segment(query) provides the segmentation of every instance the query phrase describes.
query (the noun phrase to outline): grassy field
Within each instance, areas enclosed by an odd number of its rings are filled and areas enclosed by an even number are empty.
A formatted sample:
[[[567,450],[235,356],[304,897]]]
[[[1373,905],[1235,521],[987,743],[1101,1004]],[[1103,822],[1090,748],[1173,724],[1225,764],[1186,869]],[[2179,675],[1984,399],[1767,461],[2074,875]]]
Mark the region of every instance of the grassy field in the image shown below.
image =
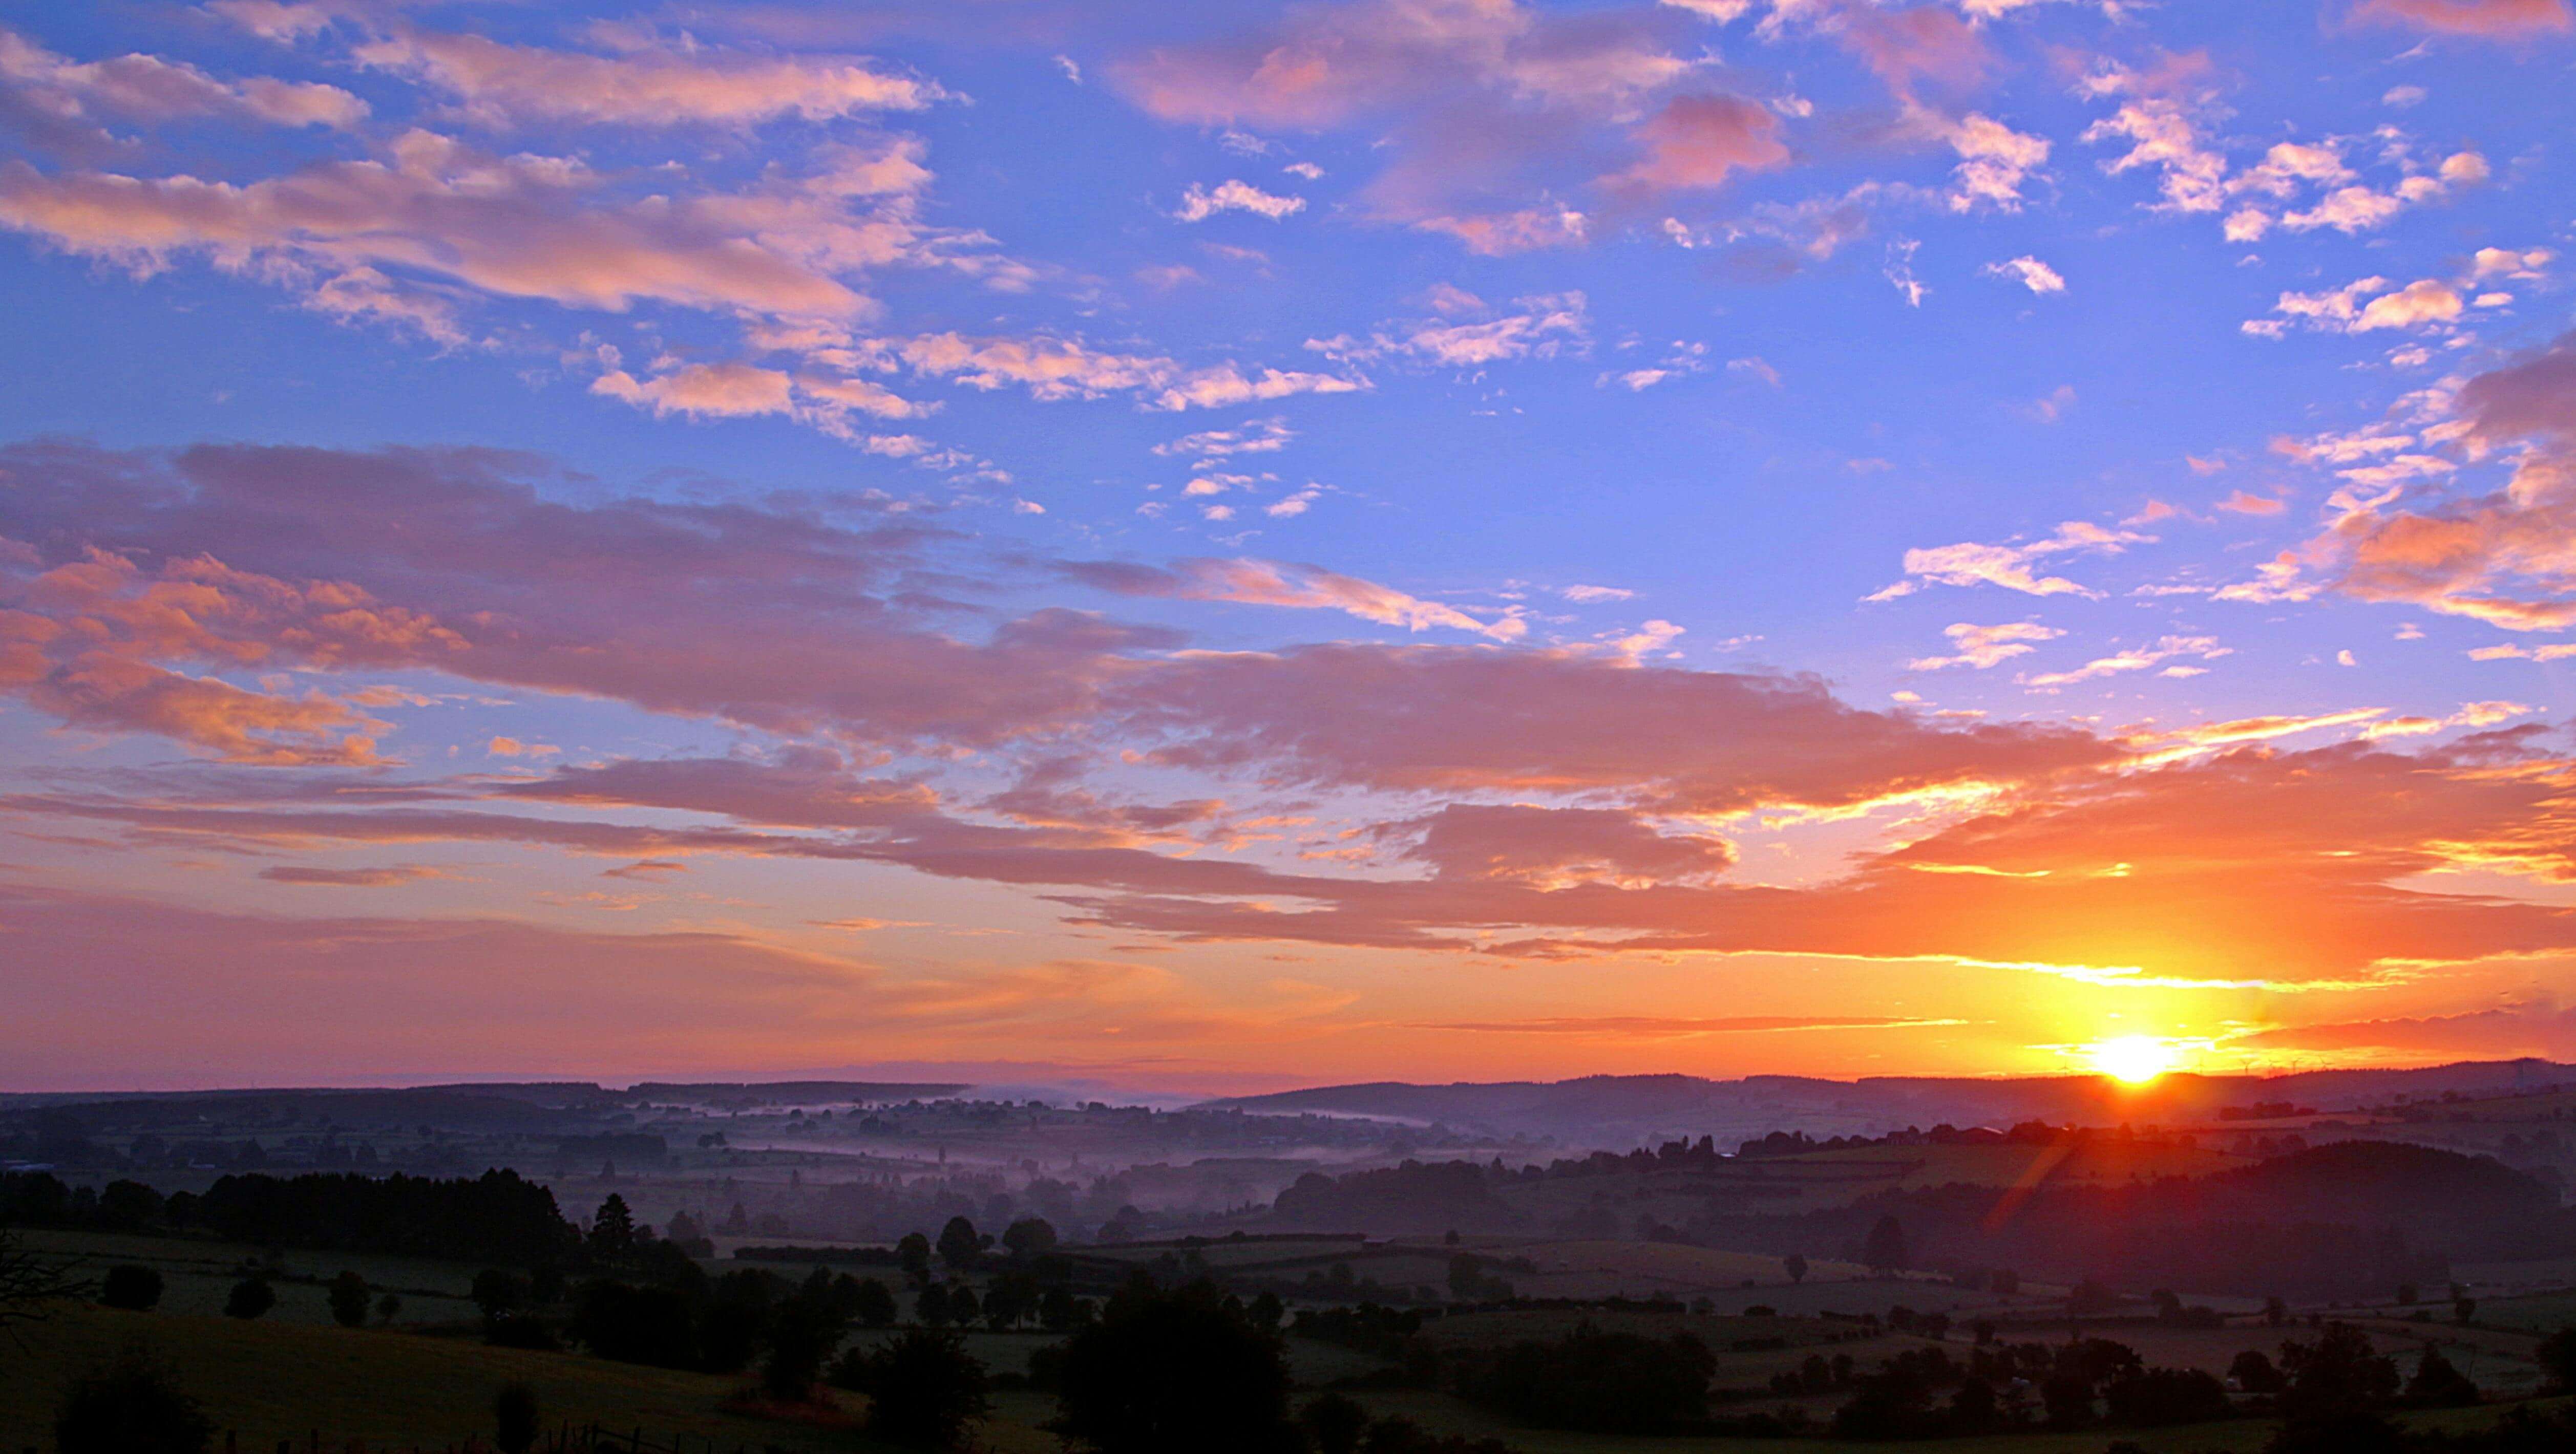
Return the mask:
[[[236,1431],[243,1451],[265,1451],[290,1438],[300,1451],[315,1430],[333,1450],[362,1439],[374,1451],[443,1450],[487,1431],[490,1399],[503,1382],[522,1380],[537,1388],[548,1420],[645,1430],[649,1438],[722,1454],[771,1446],[798,1454],[878,1449],[847,1427],[812,1427],[738,1416],[723,1407],[747,1380],[636,1367],[579,1356],[488,1348],[470,1339],[382,1329],[355,1330],[171,1313],[125,1314],[83,1307],[32,1329],[24,1346],[0,1357],[0,1451],[47,1447],[52,1406],[64,1377],[137,1341],[173,1365],[223,1429]],[[1435,1430],[1501,1438],[1526,1454],[1806,1454],[1848,1446],[1817,1440],[1650,1439],[1556,1433],[1512,1427],[1453,1398],[1419,1390],[1361,1394],[1377,1412],[1405,1414]],[[2098,1454],[2109,1438],[2127,1439],[2152,1454],[2198,1454],[2259,1449],[2269,1429],[2259,1420],[2162,1431],[2023,1435],[1940,1443],[1951,1454]],[[1719,1349],[1721,1385],[1755,1384],[1817,1345],[1748,1353],[1729,1349],[1735,1335],[1776,1329],[1799,1342],[1832,1326],[1797,1320],[1693,1319]],[[2236,1329],[2202,1332],[2134,1328],[2122,1334],[2154,1362],[2213,1366],[2272,1330]],[[1029,1391],[1002,1394],[983,1441],[992,1454],[1056,1454],[1057,1441],[1038,1426],[1052,1413],[1052,1399]],[[1439,1337],[1543,1336],[1554,1313],[1464,1316],[1434,1330]],[[1300,1382],[1309,1387],[1372,1366],[1355,1354],[1299,1340],[1291,1348]],[[1018,1368],[1044,1339],[1031,1334],[974,1334],[969,1347],[996,1369]],[[1886,1335],[1830,1345],[1869,1363],[1914,1340]],[[2429,1416],[2453,1424],[2490,1421],[2493,1409]],[[1812,1416],[1829,1417],[1830,1399],[1805,1402]],[[864,1400],[845,1396],[841,1403],[855,1416]],[[2394,1331],[2382,1328],[2383,1346],[2399,1347]]]
[[[475,1341],[390,1330],[356,1330],[167,1313],[131,1314],[80,1308],[28,1330],[24,1347],[0,1359],[0,1450],[50,1447],[52,1410],[64,1379],[136,1342],[172,1365],[222,1430],[236,1431],[244,1451],[264,1451],[291,1437],[300,1451],[316,1430],[335,1451],[360,1438],[371,1450],[445,1449],[473,1434],[489,1439],[491,1399],[501,1385],[517,1379],[534,1387],[547,1420],[636,1429],[666,1443],[674,1433],[724,1452],[773,1444],[793,1452],[876,1448],[844,1431],[817,1431],[726,1414],[720,1406],[745,1380],[653,1369],[579,1356],[489,1348]],[[1033,1453],[1049,1445],[1025,1441],[999,1446]]]
[[[287,1251],[281,1255],[284,1275],[271,1278],[278,1301],[268,1319],[319,1325],[331,1324],[324,1282],[343,1270],[356,1270],[379,1293],[391,1291],[402,1301],[395,1324],[413,1326],[455,1323],[478,1315],[468,1296],[473,1270],[461,1264],[356,1253]],[[217,1315],[246,1262],[264,1257],[264,1251],[240,1244],[94,1232],[59,1232],[30,1229],[13,1233],[29,1250],[77,1265],[82,1275],[94,1280],[118,1264],[140,1265],[161,1273],[165,1281],[161,1312]]]

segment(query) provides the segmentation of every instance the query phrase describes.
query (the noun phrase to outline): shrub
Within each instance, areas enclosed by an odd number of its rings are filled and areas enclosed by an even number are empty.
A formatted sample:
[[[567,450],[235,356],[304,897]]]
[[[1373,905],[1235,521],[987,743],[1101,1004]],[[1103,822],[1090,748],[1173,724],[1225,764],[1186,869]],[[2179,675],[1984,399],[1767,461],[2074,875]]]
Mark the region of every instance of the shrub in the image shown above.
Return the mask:
[[[129,1349],[112,1362],[76,1376],[67,1386],[54,1423],[58,1454],[202,1454],[212,1438],[213,1426],[194,1400],[179,1387],[175,1375],[136,1349]]]
[[[101,1285],[100,1302],[107,1307],[131,1311],[148,1311],[157,1305],[164,1293],[164,1279],[156,1270],[136,1265],[119,1265],[108,1270]]]
[[[525,1383],[513,1382],[502,1387],[496,1396],[494,1405],[495,1441],[502,1454],[524,1454],[533,1447],[540,1429],[540,1411],[535,1392]]]
[[[276,1301],[276,1293],[264,1277],[250,1276],[240,1280],[230,1289],[223,1310],[226,1316],[247,1320],[257,1319],[273,1308]]]
[[[370,1290],[363,1276],[352,1270],[343,1270],[332,1279],[327,1290],[329,1308],[334,1320],[342,1327],[355,1328],[363,1326],[370,1306]]]
[[[864,1354],[853,1348],[834,1364],[828,1380],[836,1386],[867,1393],[872,1401],[865,1425],[870,1436],[905,1447],[937,1450],[959,1447],[973,1426],[990,1414],[985,1366],[965,1352],[961,1337],[955,1333],[912,1329]]]

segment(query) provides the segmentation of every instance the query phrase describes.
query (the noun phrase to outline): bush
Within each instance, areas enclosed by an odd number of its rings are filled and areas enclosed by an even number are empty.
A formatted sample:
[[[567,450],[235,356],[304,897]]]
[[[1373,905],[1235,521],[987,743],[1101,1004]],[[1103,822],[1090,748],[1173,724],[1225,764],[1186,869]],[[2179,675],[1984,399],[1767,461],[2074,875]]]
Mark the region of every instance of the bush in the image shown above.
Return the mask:
[[[972,1427],[991,1413],[985,1367],[965,1351],[959,1334],[928,1330],[910,1330],[864,1354],[853,1348],[834,1364],[828,1378],[833,1385],[869,1394],[871,1402],[865,1428],[872,1437],[909,1448],[941,1450],[959,1447]]]
[[[502,1454],[524,1454],[533,1447],[540,1431],[540,1411],[535,1392],[525,1383],[514,1382],[501,1387],[494,1403],[495,1441]]]
[[[180,1388],[173,1373],[150,1360],[140,1349],[129,1349],[112,1362],[79,1375],[68,1384],[54,1423],[58,1454],[202,1454],[212,1438],[213,1426],[194,1400]]]
[[[264,1277],[250,1276],[240,1280],[230,1289],[223,1310],[226,1316],[247,1320],[257,1319],[272,1309],[276,1301],[276,1293]]]
[[[327,1290],[329,1308],[334,1320],[342,1327],[355,1328],[364,1326],[370,1305],[370,1290],[363,1276],[352,1270],[343,1270],[332,1279]]]
[[[156,1306],[164,1294],[164,1279],[156,1270],[136,1265],[119,1265],[108,1270],[101,1285],[100,1302],[110,1308],[131,1311],[148,1311]]]

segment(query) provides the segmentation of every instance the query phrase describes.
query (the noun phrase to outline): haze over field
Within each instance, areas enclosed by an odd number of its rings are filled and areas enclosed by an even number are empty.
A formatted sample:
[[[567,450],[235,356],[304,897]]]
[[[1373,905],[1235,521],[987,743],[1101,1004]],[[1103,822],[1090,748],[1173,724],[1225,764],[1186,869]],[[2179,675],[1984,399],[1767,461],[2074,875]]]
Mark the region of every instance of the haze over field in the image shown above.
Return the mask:
[[[13,1092],[450,1081],[849,1078],[1230,1097],[1348,1082],[1551,1081],[1598,1073],[1860,1077],[2271,1072],[2576,1058],[2576,347],[2575,18],[2565,0],[2357,0],[2158,7],[2113,0],[1335,0],[1286,6],[1038,0],[705,6],[290,0],[0,5],[0,1002]]]

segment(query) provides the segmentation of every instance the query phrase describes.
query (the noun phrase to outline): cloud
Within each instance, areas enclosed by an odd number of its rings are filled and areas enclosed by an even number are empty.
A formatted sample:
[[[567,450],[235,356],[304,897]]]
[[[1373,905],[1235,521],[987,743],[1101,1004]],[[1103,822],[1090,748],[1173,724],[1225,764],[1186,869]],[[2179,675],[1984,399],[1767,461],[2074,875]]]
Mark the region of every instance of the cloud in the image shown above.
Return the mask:
[[[2278,516],[2286,513],[2286,502],[2274,497],[2253,495],[2241,489],[2233,492],[2214,506],[2218,510],[2253,516]]]
[[[1387,836],[1419,835],[1404,851],[1404,857],[1430,866],[1438,878],[1502,880],[1548,890],[1586,883],[1641,885],[1699,880],[1727,869],[1736,857],[1731,847],[1718,838],[1660,834],[1633,813],[1620,810],[1450,803],[1426,818],[1386,826]]]
[[[1488,255],[1579,245],[1590,235],[1586,207],[1568,193],[1712,187],[1738,169],[1775,165],[1787,155],[1771,133],[1778,120],[1758,106],[1730,96],[1680,94],[1702,63],[1679,50],[1675,26],[1650,13],[1555,14],[1511,0],[1348,0],[1291,10],[1186,44],[1162,46],[1120,58],[1107,67],[1114,87],[1141,110],[1163,121],[1255,131],[1367,131],[1385,162],[1351,199],[1355,211],[1380,222],[1453,236],[1470,251]],[[1628,153],[1624,164],[1599,165],[1604,151]]]
[[[2508,452],[2510,476],[2505,488],[2488,494],[2423,500],[2387,493],[2369,501],[2349,500],[2326,531],[2273,562],[2269,572],[2282,582],[2317,581],[2360,599],[2409,603],[2519,631],[2559,630],[2576,621],[2576,468],[2576,336],[2466,381],[2451,400],[2454,417],[2440,431],[2481,452]]]
[[[1436,627],[1468,631],[1500,640],[1517,640],[1527,629],[1516,616],[1483,621],[1455,608],[1315,566],[1249,559],[1221,560],[1201,558],[1177,561],[1167,568],[1112,562],[1067,562],[1057,567],[1066,578],[1120,594],[1342,611],[1365,620],[1415,631]]]
[[[2064,278],[2054,269],[2034,257],[2022,256],[2006,262],[1985,264],[1980,270],[1983,275],[2004,278],[2022,285],[2034,294],[2042,295],[2065,292]]]
[[[1779,119],[1770,109],[1731,94],[1702,94],[1675,96],[1635,129],[1645,156],[1611,180],[1619,184],[1644,189],[1713,188],[1722,185],[1733,172],[1777,167],[1789,159],[1788,147],[1778,139]]]
[[[2438,279],[2422,279],[2399,287],[2386,277],[2373,276],[2354,281],[2338,289],[2313,293],[2282,292],[2272,310],[2283,318],[2316,330],[2354,334],[2379,330],[2436,328],[2460,317],[2465,302],[2454,288]],[[2285,325],[2275,320],[2242,324],[2245,332],[2259,336],[2279,337]]]
[[[2219,645],[2213,637],[2168,635],[2147,646],[2131,648],[2089,661],[2077,668],[2063,672],[2034,675],[2022,679],[2027,686],[2045,688],[2069,685],[2108,676],[2152,669],[2181,656],[2209,660],[2231,654],[2231,649]],[[2165,675],[2197,674],[2197,668],[2166,668]]]
[[[137,52],[83,64],[50,51],[14,31],[0,26],[0,92],[46,117],[52,126],[85,142],[105,142],[107,134],[95,128],[108,121],[159,123],[206,116],[292,127],[352,128],[368,116],[369,106],[345,89],[325,84],[288,82],[262,76],[238,83],[221,81],[193,65]]]
[[[787,117],[821,121],[874,112],[920,110],[948,95],[934,83],[883,69],[865,58],[820,56],[770,57],[697,46],[675,51],[644,47],[611,57],[504,44],[479,35],[436,33],[404,27],[357,45],[352,53],[361,65],[397,74],[456,98],[464,115],[489,128],[561,123],[648,127],[699,124],[742,127]]]
[[[823,355],[856,367],[883,370],[902,368],[922,376],[947,378],[984,391],[1020,386],[1039,399],[1099,398],[1114,393],[1135,393],[1148,408],[1169,411],[1230,406],[1298,395],[1354,392],[1368,387],[1365,380],[1332,374],[1264,368],[1249,373],[1233,362],[1192,368],[1169,358],[1096,349],[1079,340],[1042,335],[1025,338],[973,338],[949,333],[905,338],[865,339]]]
[[[690,365],[641,383],[620,369],[595,379],[590,391],[649,409],[658,417],[675,412],[701,417],[739,417],[790,412],[793,381],[783,372],[734,363],[710,365]]]
[[[306,886],[357,887],[383,887],[443,876],[438,870],[418,865],[339,869],[281,864],[260,870],[259,877],[267,881]]]
[[[1917,658],[1906,663],[1909,670],[1926,671],[1965,665],[1980,670],[1989,669],[2013,657],[2034,651],[2035,644],[2064,637],[2063,630],[2023,621],[1990,626],[1956,623],[1944,628],[1955,652],[1954,656]]]
[[[2576,18],[2567,0],[2361,0],[2352,13],[2360,19],[2410,26],[2434,33],[2482,39],[2511,40],[2569,32]]]
[[[169,678],[164,666],[205,663],[227,671],[417,667],[483,682],[626,701],[650,711],[716,717],[777,731],[998,741],[1084,713],[1112,654],[1172,635],[1055,610],[999,622],[981,642],[955,639],[897,602],[899,579],[943,538],[936,529],[847,500],[832,520],[799,509],[606,497],[570,506],[539,493],[555,470],[532,458],[479,450],[344,451],[228,446],[130,454],[51,443],[0,449],[0,536],[46,543],[35,565],[0,571],[8,682],[66,720],[163,731],[227,755],[370,756],[365,722],[325,699],[263,697],[220,682]]]
[[[151,273],[184,255],[205,255],[222,268],[318,281],[364,266],[464,285],[493,297],[542,299],[569,307],[618,312],[645,300],[704,310],[805,318],[856,317],[871,306],[842,275],[899,261],[927,261],[928,235],[856,190],[852,170],[766,179],[745,194],[623,199],[579,160],[529,155],[494,157],[428,131],[412,130],[393,140],[386,160],[323,162],[285,176],[241,184],[182,175],[143,179],[100,171],[44,175],[20,163],[0,171],[0,223],[70,251]]]
[[[1868,597],[1869,601],[1882,601],[1913,593],[1928,583],[1961,586],[1990,584],[2036,596],[2068,594],[2092,597],[2099,594],[2064,577],[2038,575],[2038,562],[2048,555],[2073,552],[2119,554],[2130,544],[2151,542],[2154,538],[2126,530],[2110,530],[2084,522],[2062,523],[2052,535],[2028,544],[2002,545],[1963,543],[1943,547],[1907,550],[1902,563],[1908,577]]]
[[[1345,335],[1308,341],[1305,347],[1335,361],[1359,365],[1405,360],[1452,368],[1478,368],[1498,362],[1528,358],[1549,359],[1567,351],[1580,352],[1590,345],[1588,299],[1580,292],[1515,299],[1512,311],[1499,311],[1461,290],[1451,289],[1435,298],[1437,317],[1383,323],[1365,339]]]
[[[1302,197],[1271,194],[1240,180],[1227,180],[1211,190],[1194,183],[1186,190],[1180,207],[1173,215],[1182,222],[1198,222],[1224,211],[1244,211],[1276,221],[1304,210],[1307,201]]]

